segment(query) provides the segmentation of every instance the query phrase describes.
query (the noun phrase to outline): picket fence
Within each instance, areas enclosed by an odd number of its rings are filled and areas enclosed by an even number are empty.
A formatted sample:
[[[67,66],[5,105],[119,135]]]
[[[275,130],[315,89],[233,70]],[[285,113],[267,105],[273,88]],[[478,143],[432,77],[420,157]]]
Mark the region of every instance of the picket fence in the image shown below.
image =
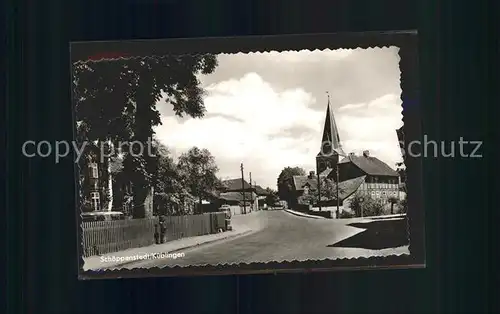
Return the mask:
[[[159,224],[158,216],[153,218],[124,220],[82,222],[83,236],[83,256],[85,257],[110,253],[119,251],[131,248],[135,248],[155,244],[155,227]],[[225,227],[225,213],[206,213],[199,215],[173,216],[165,217],[164,222],[166,226],[165,241],[171,241],[186,237],[199,236],[209,234],[216,233]]]

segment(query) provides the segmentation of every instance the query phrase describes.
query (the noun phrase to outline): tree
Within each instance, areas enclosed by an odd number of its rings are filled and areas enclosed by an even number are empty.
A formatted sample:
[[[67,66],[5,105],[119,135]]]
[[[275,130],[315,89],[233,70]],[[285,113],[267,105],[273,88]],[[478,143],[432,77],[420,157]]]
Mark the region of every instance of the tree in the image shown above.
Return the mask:
[[[321,200],[337,200],[338,198],[337,194],[341,194],[345,191],[344,190],[340,185],[337,190],[337,184],[334,180],[326,178],[327,177],[323,177],[321,178],[320,179],[320,188]]]
[[[279,200],[278,194],[277,191],[275,191],[269,188],[266,188],[267,196],[266,194],[265,202],[268,206],[272,206],[276,204]]]
[[[183,206],[186,199],[190,198],[187,188],[184,185],[185,180],[184,180],[167,147],[155,139],[153,142],[153,147],[155,166],[153,178],[154,194],[155,210],[157,215],[177,215],[190,214]]]
[[[211,54],[186,55],[177,55],[96,62],[77,63],[73,65],[75,107],[79,141],[96,142],[138,141],[144,144],[154,135],[153,127],[161,124],[160,114],[156,107],[157,102],[164,96],[167,103],[172,105],[176,115],[181,117],[185,114],[195,118],[203,117],[206,110],[203,101],[204,92],[196,75],[212,73],[217,65],[217,57]],[[125,154],[124,170],[131,179],[134,187],[134,201],[138,204],[143,204],[152,185],[152,166],[150,156],[135,154]],[[135,218],[148,216],[146,206],[136,206],[134,213]]]
[[[220,182],[216,175],[219,169],[215,162],[215,159],[207,149],[200,149],[197,147],[193,147],[188,152],[181,155],[178,162],[178,168],[185,181],[185,185],[193,196],[197,197],[201,209],[202,199],[203,197],[208,196],[219,188]]]
[[[317,189],[311,190],[305,195],[301,196],[301,200],[310,205],[318,204],[321,199],[322,202],[334,200],[337,200],[337,183],[333,180],[326,177],[321,177],[320,180],[320,190],[319,188],[320,196]],[[344,188],[339,185],[338,192],[340,195],[344,192]]]
[[[279,199],[287,201],[290,205],[294,197],[293,193],[293,189],[292,184],[293,176],[301,176],[306,174],[305,170],[299,167],[285,167],[281,172],[278,177],[277,181],[278,193]]]
[[[365,197],[365,195],[359,192],[355,194],[351,200],[350,205],[350,206],[356,217],[360,217],[364,216],[363,209],[363,204]]]

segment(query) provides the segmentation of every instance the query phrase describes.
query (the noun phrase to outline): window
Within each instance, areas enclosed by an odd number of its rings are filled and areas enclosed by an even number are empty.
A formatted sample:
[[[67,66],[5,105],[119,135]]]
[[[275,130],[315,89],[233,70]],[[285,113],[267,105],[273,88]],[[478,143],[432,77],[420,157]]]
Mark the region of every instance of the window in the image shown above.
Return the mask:
[[[99,192],[92,192],[90,193],[91,199],[91,204],[92,208],[94,211],[98,211],[101,210],[100,199],[100,197]]]
[[[97,163],[92,163],[89,165],[91,178],[98,178],[98,167]]]

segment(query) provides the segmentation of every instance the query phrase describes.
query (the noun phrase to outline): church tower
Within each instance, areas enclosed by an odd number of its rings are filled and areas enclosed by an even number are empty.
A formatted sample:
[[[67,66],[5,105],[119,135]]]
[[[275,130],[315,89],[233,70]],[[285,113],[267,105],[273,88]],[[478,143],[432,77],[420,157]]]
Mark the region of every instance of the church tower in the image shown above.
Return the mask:
[[[325,121],[322,139],[320,149],[320,151],[316,157],[316,168],[318,175],[328,168],[334,169],[339,161],[340,156],[345,156],[345,154],[342,150],[338,131],[337,127],[330,105],[330,98],[328,94],[328,101]]]

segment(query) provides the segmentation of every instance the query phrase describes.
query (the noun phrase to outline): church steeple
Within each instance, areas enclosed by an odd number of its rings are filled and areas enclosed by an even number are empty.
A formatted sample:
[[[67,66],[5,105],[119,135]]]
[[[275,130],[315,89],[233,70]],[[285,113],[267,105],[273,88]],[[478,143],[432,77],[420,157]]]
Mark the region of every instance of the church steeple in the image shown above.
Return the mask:
[[[320,148],[320,154],[322,152],[328,154],[332,150],[340,153],[345,155],[342,150],[340,140],[339,134],[333,113],[332,114],[330,103],[330,97],[328,93],[328,100],[326,114],[325,122],[323,132],[322,140]]]
[[[319,174],[327,168],[333,168],[339,161],[339,156],[346,156],[342,149],[338,130],[331,107],[330,102],[330,98],[328,94],[328,101],[327,105],[325,121],[320,149],[320,151],[316,157],[317,161],[317,170]]]

